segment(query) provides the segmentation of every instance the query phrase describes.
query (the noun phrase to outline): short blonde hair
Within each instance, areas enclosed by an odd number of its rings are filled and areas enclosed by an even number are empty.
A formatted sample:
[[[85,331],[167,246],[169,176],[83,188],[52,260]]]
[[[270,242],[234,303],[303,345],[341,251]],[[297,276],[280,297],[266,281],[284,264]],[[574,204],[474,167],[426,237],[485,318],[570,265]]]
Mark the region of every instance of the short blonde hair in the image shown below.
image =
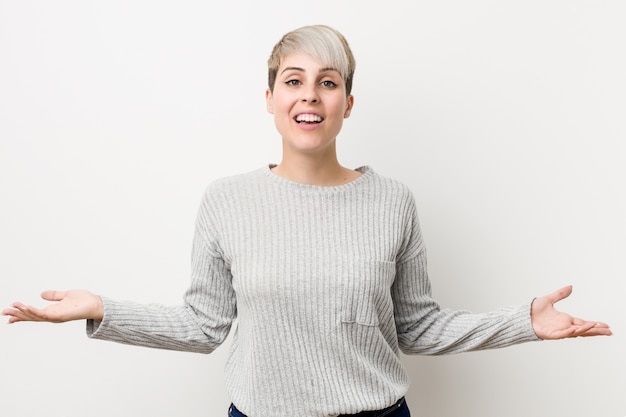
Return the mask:
[[[343,35],[331,27],[323,25],[314,25],[299,28],[284,35],[279,42],[275,45],[268,61],[268,86],[272,92],[281,62],[287,55],[297,52],[303,52],[311,56],[323,65],[336,69],[342,76],[346,86],[346,95],[351,94],[353,76],[355,69],[355,60],[347,41]]]

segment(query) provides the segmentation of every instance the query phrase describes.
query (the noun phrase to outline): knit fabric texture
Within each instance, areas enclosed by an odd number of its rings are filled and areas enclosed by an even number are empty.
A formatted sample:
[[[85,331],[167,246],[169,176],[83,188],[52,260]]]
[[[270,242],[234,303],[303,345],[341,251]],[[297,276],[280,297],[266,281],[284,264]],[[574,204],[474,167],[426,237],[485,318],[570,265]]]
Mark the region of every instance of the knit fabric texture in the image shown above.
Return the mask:
[[[367,166],[358,169],[363,175],[344,185],[327,187],[298,184],[275,175],[268,166],[249,173],[217,180],[208,186],[199,209],[193,243],[191,284],[181,305],[140,304],[103,298],[105,315],[101,322],[87,321],[87,332],[90,337],[149,347],[210,353],[224,341],[234,323],[234,333],[225,372],[226,386],[236,407],[250,417],[323,417],[386,408],[407,393],[409,378],[398,353],[434,355],[503,347],[537,339],[530,322],[530,303],[479,314],[441,308],[431,296],[431,286],[427,273],[425,251],[412,192],[402,183],[380,176]]]

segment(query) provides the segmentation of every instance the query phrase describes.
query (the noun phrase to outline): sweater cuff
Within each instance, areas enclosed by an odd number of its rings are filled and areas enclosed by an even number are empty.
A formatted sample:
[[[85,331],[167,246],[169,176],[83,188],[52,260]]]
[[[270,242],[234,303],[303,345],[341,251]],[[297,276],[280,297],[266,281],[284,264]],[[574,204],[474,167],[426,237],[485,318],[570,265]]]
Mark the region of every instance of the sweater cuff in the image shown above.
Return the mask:
[[[532,319],[531,312],[532,304],[535,299],[534,299],[529,302],[523,305],[520,311],[526,323],[525,326],[525,331],[526,335],[525,336],[524,341],[541,341],[544,339],[539,338],[536,334],[533,328],[532,323]]]
[[[112,319],[111,318],[115,309],[116,302],[105,297],[101,297],[102,302],[104,311],[102,320],[86,319],[86,333],[89,338],[100,339],[106,339],[106,331]]]

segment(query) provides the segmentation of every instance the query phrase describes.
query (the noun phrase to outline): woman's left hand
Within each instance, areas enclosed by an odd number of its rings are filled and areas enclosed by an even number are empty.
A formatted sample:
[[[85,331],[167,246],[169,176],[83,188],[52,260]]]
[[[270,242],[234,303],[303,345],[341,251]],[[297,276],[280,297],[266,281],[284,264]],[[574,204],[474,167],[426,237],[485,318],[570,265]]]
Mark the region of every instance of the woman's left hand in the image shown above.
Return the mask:
[[[602,335],[607,336],[612,335],[610,328],[606,323],[584,320],[579,318],[575,318],[554,308],[555,303],[568,297],[572,292],[572,287],[568,286],[542,297],[536,298],[533,302],[531,308],[531,317],[533,329],[539,338],[547,340],[551,340],[583,336],[598,336]]]

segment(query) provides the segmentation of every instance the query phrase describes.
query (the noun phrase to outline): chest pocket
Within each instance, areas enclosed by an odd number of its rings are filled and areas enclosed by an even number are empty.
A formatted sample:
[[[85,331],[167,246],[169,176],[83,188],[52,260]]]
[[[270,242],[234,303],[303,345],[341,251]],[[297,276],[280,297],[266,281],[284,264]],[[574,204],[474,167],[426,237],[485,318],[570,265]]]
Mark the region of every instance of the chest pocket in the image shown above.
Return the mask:
[[[382,320],[393,319],[393,306],[390,291],[396,271],[394,262],[371,260],[367,261],[363,260],[352,263],[342,278],[342,301],[341,322],[369,326],[378,326]]]

